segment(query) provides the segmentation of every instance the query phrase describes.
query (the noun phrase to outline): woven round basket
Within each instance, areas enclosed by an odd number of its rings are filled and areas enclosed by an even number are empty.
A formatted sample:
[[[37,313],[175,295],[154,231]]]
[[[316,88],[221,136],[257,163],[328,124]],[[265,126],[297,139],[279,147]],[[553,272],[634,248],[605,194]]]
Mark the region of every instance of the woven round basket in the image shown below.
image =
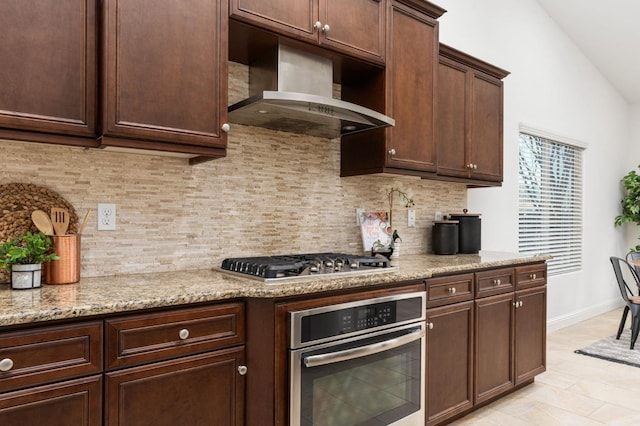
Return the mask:
[[[35,210],[43,210],[49,215],[52,207],[60,207],[68,210],[70,218],[67,234],[77,233],[78,227],[78,216],[74,207],[56,192],[44,187],[32,184],[16,183],[0,185],[0,244],[24,234],[29,231],[38,232],[31,218],[31,213]],[[0,268],[0,283],[10,282],[10,272]]]

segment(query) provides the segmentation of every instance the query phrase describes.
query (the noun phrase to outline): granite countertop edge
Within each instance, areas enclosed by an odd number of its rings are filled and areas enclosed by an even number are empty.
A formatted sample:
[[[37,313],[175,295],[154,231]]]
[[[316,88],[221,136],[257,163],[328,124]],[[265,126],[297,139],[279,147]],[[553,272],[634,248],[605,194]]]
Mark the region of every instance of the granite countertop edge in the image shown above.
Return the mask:
[[[209,302],[248,298],[280,298],[338,290],[360,288],[420,280],[434,276],[480,269],[547,261],[551,256],[546,255],[529,255],[495,252],[480,252],[480,254],[443,256],[429,255],[410,255],[401,258],[399,267],[390,272],[334,278],[325,276],[315,279],[268,284],[252,279],[227,274],[214,269],[82,278],[79,283],[62,285],[43,285],[39,288],[30,290],[11,290],[9,284],[0,284],[0,327],[120,313]]]

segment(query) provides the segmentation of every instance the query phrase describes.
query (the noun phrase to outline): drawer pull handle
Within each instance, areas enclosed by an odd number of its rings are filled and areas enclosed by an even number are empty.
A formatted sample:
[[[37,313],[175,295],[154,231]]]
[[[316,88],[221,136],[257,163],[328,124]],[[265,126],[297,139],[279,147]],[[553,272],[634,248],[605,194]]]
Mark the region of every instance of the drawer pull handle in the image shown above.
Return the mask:
[[[189,336],[189,332],[187,329],[183,329],[179,331],[179,338],[182,340],[186,340]]]
[[[493,281],[494,285],[498,286],[501,285],[501,281],[500,279],[496,279]]]
[[[246,375],[248,370],[247,367],[248,366],[242,365],[240,366],[238,366],[238,371],[240,375]]]
[[[455,294],[456,292],[456,288],[454,287],[450,288],[448,290],[451,294]]]
[[[513,303],[514,307],[517,308],[522,307],[523,305],[523,301],[517,301]]]
[[[0,371],[4,372],[8,371],[12,369],[14,364],[12,360],[9,358],[5,358],[0,361]]]
[[[536,274],[531,274],[530,273],[529,278],[533,280],[537,278]]]

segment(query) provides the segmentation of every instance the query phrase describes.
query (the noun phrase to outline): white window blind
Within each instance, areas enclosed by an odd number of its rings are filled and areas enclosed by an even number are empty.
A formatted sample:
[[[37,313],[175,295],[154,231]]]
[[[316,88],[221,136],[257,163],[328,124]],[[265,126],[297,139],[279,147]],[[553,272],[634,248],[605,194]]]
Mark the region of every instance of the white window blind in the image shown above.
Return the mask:
[[[555,141],[542,137],[521,132],[519,140],[519,252],[530,254],[549,254],[554,257],[548,263],[548,273],[552,275],[577,271],[582,268],[582,194],[583,170],[582,159],[584,150],[579,147]]]

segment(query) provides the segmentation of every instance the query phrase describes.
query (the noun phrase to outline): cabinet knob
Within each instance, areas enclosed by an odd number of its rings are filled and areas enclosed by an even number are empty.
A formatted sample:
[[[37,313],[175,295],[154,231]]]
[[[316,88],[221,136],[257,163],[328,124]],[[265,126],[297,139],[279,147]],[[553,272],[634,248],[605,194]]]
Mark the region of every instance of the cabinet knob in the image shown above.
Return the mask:
[[[179,338],[182,340],[186,340],[189,336],[189,332],[187,329],[183,329],[179,331]]]
[[[318,30],[320,30],[322,27],[322,23],[320,21],[316,21],[314,25],[314,28]]]
[[[322,31],[326,33],[328,33],[330,29],[330,26],[327,24],[326,24],[322,27]]]
[[[238,371],[240,375],[246,375],[248,370],[247,366],[243,365],[239,366],[238,367]]]
[[[529,278],[533,280],[537,278],[536,274],[534,273],[535,274],[531,274],[530,273]]]
[[[221,127],[221,130],[226,133],[230,131],[230,125],[228,123],[224,123]]]
[[[474,170],[477,169],[478,165],[477,167],[477,164],[473,164],[473,168]]]
[[[513,306],[516,308],[518,308],[519,304],[519,302],[517,301],[513,303]]]
[[[4,372],[8,371],[12,369],[14,364],[12,360],[9,358],[5,358],[0,361],[0,371]]]
[[[450,288],[448,288],[448,290],[451,294],[455,294],[456,292],[456,288],[454,287]]]
[[[426,324],[427,328],[430,330],[434,328],[434,324],[431,322],[427,323]]]
[[[519,301],[519,307],[522,307],[523,305],[523,301],[521,301],[523,300]]]
[[[396,155],[396,150],[393,148],[391,149],[387,152],[391,155]]]
[[[501,280],[499,279],[495,279],[494,281],[493,279],[493,284],[497,286],[501,285]]]

